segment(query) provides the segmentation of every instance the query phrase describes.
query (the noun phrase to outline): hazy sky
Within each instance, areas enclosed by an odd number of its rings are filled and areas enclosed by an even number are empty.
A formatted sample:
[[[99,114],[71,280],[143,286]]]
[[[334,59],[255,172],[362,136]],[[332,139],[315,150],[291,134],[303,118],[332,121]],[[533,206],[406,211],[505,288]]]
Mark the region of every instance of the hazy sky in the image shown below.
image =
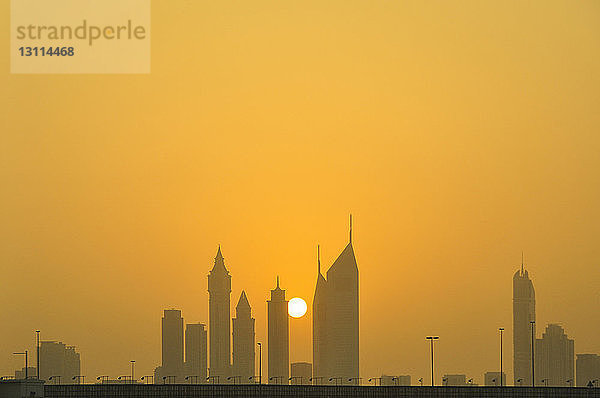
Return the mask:
[[[207,322],[207,277],[219,243],[232,278],[232,309],[245,288],[256,319],[257,340],[265,342],[266,300],[278,274],[289,297],[303,297],[311,305],[316,276],[316,244],[321,243],[323,267],[329,267],[348,240],[348,213],[354,213],[354,245],[360,271],[361,375],[406,374],[429,381],[429,353],[425,335],[440,335],[436,350],[437,373],[465,373],[481,384],[484,372],[499,369],[499,327],[505,327],[505,370],[512,379],[512,275],[520,265],[522,249],[536,289],[538,333],[550,322],[560,322],[575,341],[575,353],[600,353],[600,275],[598,264],[600,257],[600,1],[340,1],[174,1],[153,1],[151,75],[9,75],[8,1],[2,4],[0,132],[0,375],[10,375],[23,361],[10,353],[34,347],[35,329],[42,329],[42,337],[77,346],[82,355],[82,373],[89,378],[129,374],[129,360],[137,360],[136,375],[149,374],[160,361],[160,318],[165,307],[181,308],[187,322]],[[291,323],[291,361],[312,361],[310,313]]]

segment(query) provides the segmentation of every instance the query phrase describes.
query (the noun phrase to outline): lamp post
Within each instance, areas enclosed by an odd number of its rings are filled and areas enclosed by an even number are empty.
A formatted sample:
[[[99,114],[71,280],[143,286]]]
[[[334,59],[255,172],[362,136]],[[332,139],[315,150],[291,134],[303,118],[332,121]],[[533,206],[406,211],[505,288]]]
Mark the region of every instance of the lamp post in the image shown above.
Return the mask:
[[[423,386],[423,378],[422,377],[418,379],[418,380],[420,384],[420,386]]]
[[[132,360],[130,361],[131,365],[131,376],[132,384],[133,384],[134,379],[135,381],[134,374],[134,365],[136,361],[134,360]]]
[[[28,351],[26,350],[23,352],[15,352],[12,354],[17,355],[24,355],[25,357],[25,379],[29,378],[28,377]]]
[[[500,385],[502,388],[503,384],[503,334],[504,328],[502,327],[499,328],[500,334]]]
[[[348,381],[350,383],[355,382],[352,384],[358,385],[362,384],[361,383],[362,378],[358,377],[353,377],[355,378],[349,378]]]
[[[143,381],[145,381],[145,384],[149,384],[150,382],[150,380],[152,380],[151,384],[154,384],[154,376],[152,375],[148,375],[146,376],[142,376],[141,379]]]
[[[535,387],[535,353],[534,349],[535,339],[535,321],[530,321],[531,327],[531,356],[532,376],[532,386]]]
[[[431,385],[434,386],[434,340],[435,340],[439,339],[439,336],[427,336],[426,339],[430,341],[431,351]]]
[[[381,377],[377,377],[373,378],[369,378],[368,381],[369,382],[374,381],[375,386],[377,386],[377,381],[379,381],[379,385],[381,385]]]
[[[261,342],[257,342],[257,344],[259,348],[259,384],[262,384],[262,346]]]
[[[518,379],[517,380],[518,384],[519,382],[519,386],[522,386],[522,382],[523,380],[524,379],[520,378]]]
[[[37,378],[39,381],[40,377],[40,330],[36,330],[36,370]]]

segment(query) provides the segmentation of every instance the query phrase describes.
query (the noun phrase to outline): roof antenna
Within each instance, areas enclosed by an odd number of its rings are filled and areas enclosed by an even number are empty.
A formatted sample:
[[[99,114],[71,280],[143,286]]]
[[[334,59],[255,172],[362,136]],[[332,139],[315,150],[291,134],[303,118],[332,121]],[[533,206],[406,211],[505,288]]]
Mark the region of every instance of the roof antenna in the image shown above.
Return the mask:
[[[352,243],[352,214],[350,214],[350,224],[349,239],[349,243]]]
[[[277,280],[276,278],[277,282],[277,288],[279,288],[279,275],[277,275]]]
[[[522,276],[524,273],[524,255],[522,250],[522,257],[521,272]]]
[[[317,248],[318,250],[318,273],[321,274],[321,270],[320,255],[320,246],[319,244]]]

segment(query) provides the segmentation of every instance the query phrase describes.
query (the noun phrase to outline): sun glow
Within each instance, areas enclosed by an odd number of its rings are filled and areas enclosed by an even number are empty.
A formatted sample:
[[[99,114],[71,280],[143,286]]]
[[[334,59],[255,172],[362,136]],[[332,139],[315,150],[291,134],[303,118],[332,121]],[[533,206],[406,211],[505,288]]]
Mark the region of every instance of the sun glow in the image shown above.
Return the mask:
[[[307,305],[305,301],[301,298],[296,297],[291,299],[288,304],[288,312],[291,317],[295,318],[299,318],[303,316],[306,312],[307,310]]]

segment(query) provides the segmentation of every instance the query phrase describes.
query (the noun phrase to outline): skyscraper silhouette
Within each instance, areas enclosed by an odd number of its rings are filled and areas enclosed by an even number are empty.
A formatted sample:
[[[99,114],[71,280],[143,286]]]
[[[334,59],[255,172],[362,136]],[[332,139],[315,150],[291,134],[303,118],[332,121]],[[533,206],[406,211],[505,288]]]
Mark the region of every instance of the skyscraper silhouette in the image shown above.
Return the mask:
[[[204,324],[198,323],[193,324],[187,324],[185,332],[185,376],[197,377],[197,380],[192,380],[192,381],[201,383],[206,381],[207,375],[207,331]]]
[[[318,261],[318,272],[316,285],[313,300],[312,307],[313,353],[313,377],[316,384],[321,384],[329,378],[329,372],[327,364],[327,326],[326,322],[327,306],[327,283],[321,272],[320,251],[318,246],[317,263]]]
[[[289,329],[288,302],[285,298],[285,290],[282,290],[279,285],[279,277],[277,277],[277,285],[275,289],[271,290],[271,299],[267,301],[268,333],[268,373],[269,383],[278,384],[288,384],[289,374]]]
[[[236,307],[236,316],[233,320],[233,366],[232,377],[239,377],[241,383],[249,383],[251,377],[255,375],[255,319],[251,317],[251,308],[246,295],[244,291],[242,291],[240,298]]]
[[[535,336],[535,324],[531,324],[531,321],[535,321],[535,291],[532,282],[529,278],[528,271],[524,269],[523,260],[520,269],[513,275],[513,333],[514,385],[532,386],[532,329]]]
[[[175,377],[175,382],[183,382],[184,350],[183,320],[180,310],[171,309],[169,310],[164,310],[164,315],[162,319],[162,366],[160,372],[160,377]]]
[[[314,365],[313,376],[326,381],[330,378],[335,378],[345,383],[355,383],[359,376],[359,291],[358,268],[352,244],[352,217],[350,217],[350,237],[347,245],[327,272],[327,279],[323,277],[320,271],[320,260],[313,304],[313,361]]]
[[[225,266],[223,257],[219,246],[214,262],[214,265],[208,276],[209,306],[209,323],[210,355],[209,373],[211,377],[215,376],[219,378],[219,382],[225,382],[225,378],[229,376],[231,365],[231,352],[230,341],[231,337],[230,318],[230,309],[231,277]]]
[[[554,386],[558,387],[569,386],[574,379],[575,374],[574,363],[574,340],[568,338],[561,326],[556,324],[549,324],[540,339],[536,339],[535,353],[536,369],[535,375],[536,379],[536,385],[543,386]],[[572,380],[568,384],[567,380]]]

